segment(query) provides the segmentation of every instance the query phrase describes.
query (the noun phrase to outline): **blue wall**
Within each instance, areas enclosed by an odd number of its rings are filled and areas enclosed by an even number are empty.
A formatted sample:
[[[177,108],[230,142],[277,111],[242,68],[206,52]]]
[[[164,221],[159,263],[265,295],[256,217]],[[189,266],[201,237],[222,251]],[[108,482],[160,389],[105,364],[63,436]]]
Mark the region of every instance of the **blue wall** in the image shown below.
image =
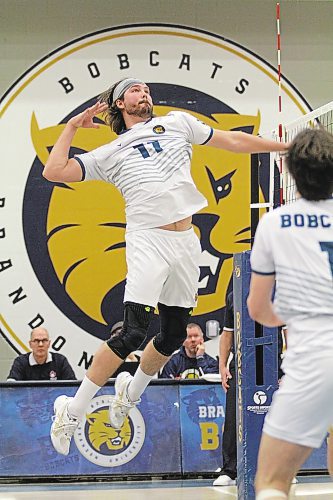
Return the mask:
[[[114,393],[113,382],[100,390],[88,409],[87,416],[79,427],[69,455],[65,457],[56,453],[51,444],[49,436],[54,399],[61,394],[74,395],[77,384],[65,383],[16,383],[0,384],[0,477],[98,475],[148,475],[203,473],[212,473],[221,465],[225,396],[220,384],[182,383],[156,381],[147,388],[137,409],[131,412],[130,417],[121,431],[112,430],[108,422],[108,410],[109,395]],[[312,459],[311,468],[325,468],[324,453],[318,455],[319,459]]]

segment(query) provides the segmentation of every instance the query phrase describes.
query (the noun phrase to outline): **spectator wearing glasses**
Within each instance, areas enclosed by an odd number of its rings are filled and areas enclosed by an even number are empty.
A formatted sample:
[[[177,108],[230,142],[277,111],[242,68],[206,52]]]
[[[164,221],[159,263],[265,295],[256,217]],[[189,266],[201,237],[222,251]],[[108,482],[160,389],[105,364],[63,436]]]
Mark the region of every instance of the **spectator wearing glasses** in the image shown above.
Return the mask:
[[[45,328],[39,327],[32,330],[29,344],[32,352],[20,355],[15,359],[8,375],[7,381],[47,380],[55,381],[56,380],[76,380],[75,374],[66,357],[62,354],[49,352],[50,344],[50,340],[48,332]]]

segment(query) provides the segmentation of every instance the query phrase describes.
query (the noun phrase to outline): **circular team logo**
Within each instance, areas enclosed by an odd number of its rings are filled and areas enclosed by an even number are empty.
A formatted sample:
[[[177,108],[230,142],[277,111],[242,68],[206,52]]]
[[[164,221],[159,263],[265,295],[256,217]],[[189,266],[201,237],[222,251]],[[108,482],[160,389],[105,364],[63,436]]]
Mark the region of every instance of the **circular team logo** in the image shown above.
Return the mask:
[[[158,125],[153,128],[153,132],[157,134],[163,134],[165,132],[165,128],[161,125]]]
[[[199,379],[200,377],[200,371],[196,368],[188,368],[181,373],[181,379],[187,379],[192,380]]]
[[[254,394],[253,398],[254,402],[258,405],[264,405],[267,400],[267,396],[265,392],[263,391],[258,391]]]
[[[75,433],[74,437],[76,445],[81,454],[88,460],[93,463],[105,467],[115,467],[123,465],[130,461],[138,454],[142,447],[145,439],[145,424],[142,416],[140,412],[137,408],[132,408],[121,429],[117,430],[111,427],[109,419],[109,396],[99,396],[92,400],[88,409],[85,417],[79,425]]]
[[[277,109],[278,82],[276,70],[250,51],[234,42],[200,30],[164,25],[136,25],[132,27],[113,28],[89,34],[54,51],[25,73],[2,98],[0,109],[0,132],[3,139],[0,202],[0,288],[0,330],[17,352],[27,352],[30,329],[41,324],[48,328],[52,339],[52,349],[60,351],[68,357],[78,377],[82,377],[101,341],[108,338],[110,326],[122,319],[126,270],[125,251],[125,216],[123,199],[114,186],[98,181],[75,183],[51,183],[42,178],[42,171],[52,148],[69,118],[95,102],[98,95],[115,82],[125,77],[132,76],[142,79],[150,86],[156,115],[162,116],[175,109],[189,112],[199,120],[221,130],[240,130],[252,134],[265,133],[276,128],[279,120]],[[237,154],[205,146],[193,146],[192,176],[209,205],[193,218],[193,224],[203,248],[198,302],[192,318],[202,324],[211,319],[222,321],[226,295],[232,275],[232,254],[250,249],[250,155]],[[93,149],[114,139],[116,135],[99,119],[100,129],[78,129],[72,144],[71,155]],[[282,80],[282,95],[284,111],[283,122],[287,123],[308,111],[309,107],[300,94],[287,80]],[[261,171],[270,162],[267,154],[261,160]],[[164,127],[155,126],[156,135],[164,133]],[[260,197],[264,201],[265,189],[263,185]]]

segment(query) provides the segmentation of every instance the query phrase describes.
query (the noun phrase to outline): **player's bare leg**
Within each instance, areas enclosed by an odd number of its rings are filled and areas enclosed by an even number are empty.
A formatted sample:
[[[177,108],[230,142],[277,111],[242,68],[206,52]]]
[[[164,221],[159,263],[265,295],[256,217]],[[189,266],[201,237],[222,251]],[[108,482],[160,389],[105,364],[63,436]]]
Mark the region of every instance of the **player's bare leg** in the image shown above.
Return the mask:
[[[106,344],[102,344],[94,356],[92,364],[87,372],[87,377],[98,386],[102,387],[113,374],[119,367],[124,361],[116,355]]]
[[[170,356],[165,356],[158,352],[155,348],[152,341],[150,341],[144,350],[141,357],[140,366],[143,372],[148,375],[153,376],[163,367],[165,363],[169,360]]]
[[[133,378],[128,372],[120,373],[117,378],[115,385],[115,398],[111,401],[110,408],[110,421],[112,426],[117,429],[121,428],[130,410],[140,402],[140,397],[152,378],[168,360],[170,356],[165,356],[159,353],[155,348],[152,340],[145,348],[141,357],[140,365]]]
[[[98,350],[95,355],[92,364],[82,382],[74,398],[68,397],[64,395],[58,397],[54,403],[54,413],[53,422],[51,428],[51,438],[54,448],[60,453],[66,455],[69,453],[71,441],[80,420],[83,416],[88,403],[122,363],[124,361],[116,355],[105,343]]]
[[[312,448],[274,438],[264,433],[263,432],[261,440],[258,458],[258,465],[255,483],[257,499],[274,498],[274,500],[286,500],[293,479],[296,475],[300,467],[311,453]],[[272,492],[270,496],[263,493],[270,490]]]

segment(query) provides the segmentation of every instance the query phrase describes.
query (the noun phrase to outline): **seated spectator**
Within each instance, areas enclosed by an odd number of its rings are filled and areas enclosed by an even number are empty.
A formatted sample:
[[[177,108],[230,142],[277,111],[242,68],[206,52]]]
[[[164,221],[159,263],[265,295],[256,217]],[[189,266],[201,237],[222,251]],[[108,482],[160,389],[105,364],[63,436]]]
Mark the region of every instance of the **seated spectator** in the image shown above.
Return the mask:
[[[201,375],[209,373],[219,373],[219,365],[217,360],[205,353],[205,347],[203,333],[200,326],[194,323],[190,323],[187,327],[187,337],[179,351],[173,354],[169,361],[165,364],[158,378],[167,378],[198,379]]]
[[[7,381],[47,380],[55,381],[56,380],[76,380],[75,374],[66,357],[59,353],[49,353],[50,344],[50,340],[48,332],[45,328],[39,327],[32,330],[29,344],[32,352],[20,355],[15,359],[8,375]]]

